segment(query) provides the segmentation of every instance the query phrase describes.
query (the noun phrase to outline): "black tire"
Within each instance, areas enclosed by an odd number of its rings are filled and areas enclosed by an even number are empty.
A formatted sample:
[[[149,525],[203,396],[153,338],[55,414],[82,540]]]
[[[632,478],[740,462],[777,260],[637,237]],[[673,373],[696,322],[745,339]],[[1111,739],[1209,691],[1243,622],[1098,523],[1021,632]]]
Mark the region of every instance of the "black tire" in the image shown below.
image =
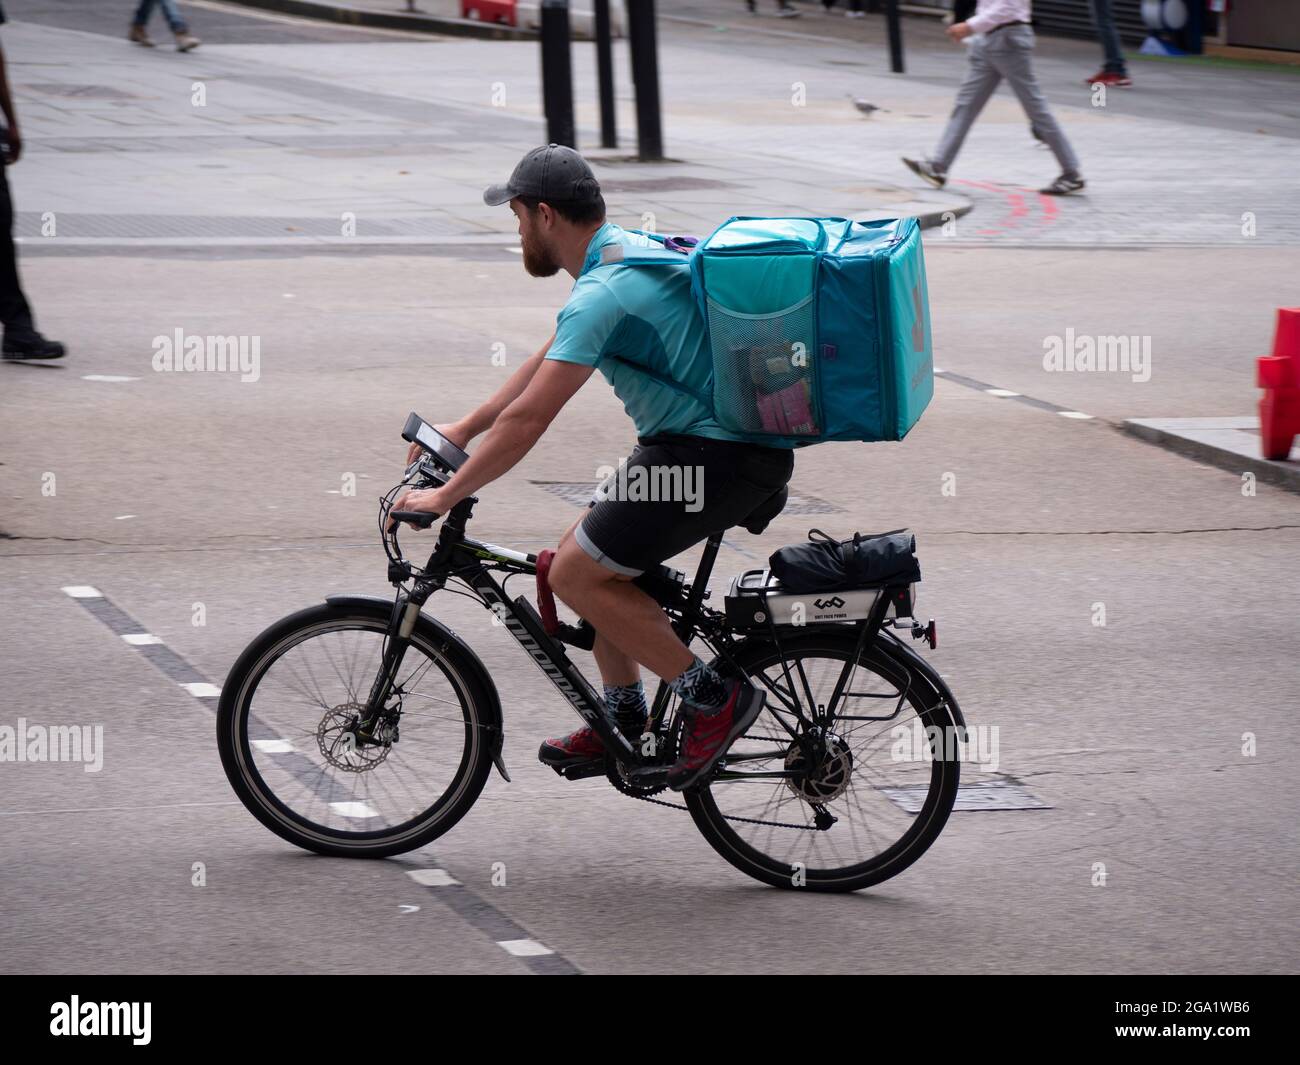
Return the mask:
[[[713,789],[754,786],[712,780],[683,793],[692,817],[709,844],[733,866],[750,876],[774,887],[825,892],[852,892],[896,876],[921,857],[942,831],[956,799],[960,764],[946,752],[931,761],[929,788],[924,801],[908,829],[893,844],[866,861],[839,867],[801,869],[797,878],[795,866],[759,850],[743,839],[718,804]],[[955,722],[946,700],[889,640],[881,638],[873,649],[858,658],[858,664],[908,691],[907,697],[923,726],[951,727]],[[781,640],[786,659],[828,657],[849,661],[856,647],[857,633],[847,628],[845,632],[821,631]],[[734,657],[748,676],[781,660],[782,655],[769,640],[757,638],[743,642]],[[714,668],[735,673],[723,659],[714,659]],[[770,712],[765,708],[755,726],[756,730]],[[803,836],[808,830],[786,829],[787,833]]]
[[[350,600],[315,606],[286,617],[259,635],[236,660],[222,689],[217,717],[217,738],[223,767],[237,796],[260,822],[280,837],[305,849],[330,856],[380,858],[413,850],[444,834],[466,814],[482,791],[499,747],[501,722],[499,702],[480,661],[451,631],[422,615],[412,635],[411,650],[424,655],[437,667],[458,697],[464,722],[464,744],[452,779],[434,802],[405,821],[376,830],[345,831],[308,819],[285,804],[268,785],[255,758],[250,734],[250,710],[260,682],[279,657],[314,637],[333,632],[385,633],[392,605],[383,601]],[[459,733],[458,723],[453,720],[448,732]],[[319,786],[334,788],[332,781]]]

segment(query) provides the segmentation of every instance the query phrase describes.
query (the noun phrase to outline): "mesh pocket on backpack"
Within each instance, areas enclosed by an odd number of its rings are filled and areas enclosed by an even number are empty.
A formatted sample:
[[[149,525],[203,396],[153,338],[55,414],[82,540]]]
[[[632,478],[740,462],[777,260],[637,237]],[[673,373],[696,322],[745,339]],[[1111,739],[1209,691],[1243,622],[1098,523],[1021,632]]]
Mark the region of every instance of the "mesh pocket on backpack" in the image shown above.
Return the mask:
[[[748,434],[778,436],[815,436],[820,430],[814,354],[815,336],[815,306],[812,294],[797,304],[774,314],[757,315],[741,314],[708,300],[708,323],[713,362],[715,418],[724,429]]]

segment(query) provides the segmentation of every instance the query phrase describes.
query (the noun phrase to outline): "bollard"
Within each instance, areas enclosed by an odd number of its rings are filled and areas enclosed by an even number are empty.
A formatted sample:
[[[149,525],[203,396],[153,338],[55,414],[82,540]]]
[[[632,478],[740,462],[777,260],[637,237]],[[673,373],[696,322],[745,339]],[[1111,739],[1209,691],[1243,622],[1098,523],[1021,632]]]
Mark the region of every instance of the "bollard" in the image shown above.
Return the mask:
[[[901,25],[898,0],[887,0],[886,7],[886,15],[891,64],[891,71],[895,73],[904,73],[904,60]]]
[[[628,35],[637,117],[638,157],[643,160],[662,160],[663,154],[656,47],[656,21],[654,0],[627,0]]]
[[[568,0],[541,0],[541,48],[543,103],[547,126],[547,140],[552,143],[576,148],[570,45],[570,26]]]
[[[1289,456],[1294,438],[1300,431],[1300,308],[1279,308],[1277,314],[1277,322],[1272,355],[1259,357],[1257,363],[1257,385],[1266,391],[1260,402],[1260,430],[1262,454],[1268,460],[1286,460]]]
[[[605,148],[617,147],[610,15],[609,0],[593,0],[594,6],[598,86],[601,121],[601,146]]]

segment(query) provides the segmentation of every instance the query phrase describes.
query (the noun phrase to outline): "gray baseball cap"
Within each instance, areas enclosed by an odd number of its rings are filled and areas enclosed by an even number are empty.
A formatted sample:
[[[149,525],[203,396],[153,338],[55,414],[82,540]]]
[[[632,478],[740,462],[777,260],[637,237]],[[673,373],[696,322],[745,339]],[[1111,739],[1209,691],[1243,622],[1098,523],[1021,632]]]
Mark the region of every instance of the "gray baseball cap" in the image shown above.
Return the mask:
[[[527,196],[550,202],[588,202],[596,199],[600,192],[600,186],[589,165],[575,149],[553,143],[530,150],[517,165],[507,182],[490,186],[483,193],[484,203],[493,206],[504,204],[517,196]]]

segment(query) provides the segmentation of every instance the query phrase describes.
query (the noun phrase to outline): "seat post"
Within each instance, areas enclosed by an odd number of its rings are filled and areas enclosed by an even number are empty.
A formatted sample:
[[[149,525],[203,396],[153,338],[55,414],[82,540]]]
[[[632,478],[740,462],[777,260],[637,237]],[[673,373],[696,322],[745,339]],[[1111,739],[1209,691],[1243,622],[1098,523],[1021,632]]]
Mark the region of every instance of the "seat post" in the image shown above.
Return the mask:
[[[718,531],[709,535],[693,580],[687,606],[688,612],[693,614],[701,604],[714,563],[723,538],[723,531]]]

